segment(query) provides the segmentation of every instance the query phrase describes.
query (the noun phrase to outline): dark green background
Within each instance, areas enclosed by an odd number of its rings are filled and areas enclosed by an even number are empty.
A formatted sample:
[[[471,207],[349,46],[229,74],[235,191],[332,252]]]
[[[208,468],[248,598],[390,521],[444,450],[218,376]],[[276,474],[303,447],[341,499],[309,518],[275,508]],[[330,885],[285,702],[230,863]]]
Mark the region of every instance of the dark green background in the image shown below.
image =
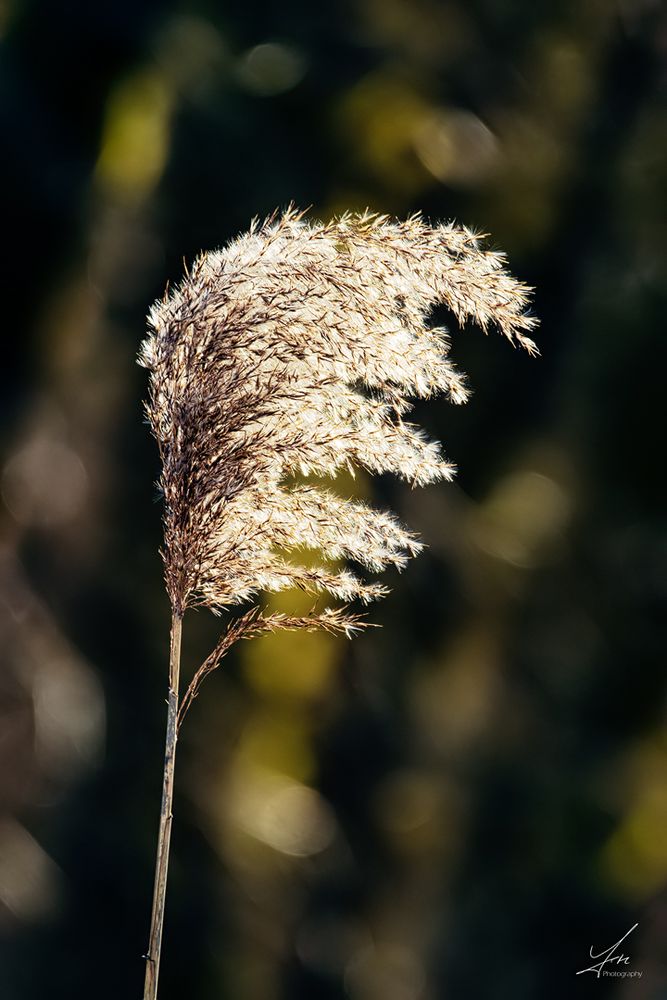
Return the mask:
[[[371,613],[384,627],[348,644],[286,637],[242,650],[203,690],[180,740],[172,863],[160,997],[199,1000],[538,1000],[597,996],[654,1000],[665,995],[667,812],[664,660],[667,562],[664,509],[666,83],[667,21],[657,1],[365,0],[355,3],[10,2],[2,7],[3,244],[2,477],[0,576],[0,996],[5,1000],[116,1000],[141,996],[159,803],[168,618],[161,582],[156,454],[140,412],[146,374],[134,364],[148,306],[199,250],[216,247],[279,204],[312,205],[315,217],[353,207],[458,220],[492,234],[518,276],[535,286],[541,358],[533,361],[496,337],[454,329],[453,353],[476,390],[467,408],[432,402],[417,414],[461,469],[455,484],[413,492],[390,481],[358,483],[361,492],[395,508],[430,544]],[[639,920],[624,949],[641,981],[577,976],[590,951],[611,945]],[[201,613],[186,623],[185,672],[209,649],[220,624]]]

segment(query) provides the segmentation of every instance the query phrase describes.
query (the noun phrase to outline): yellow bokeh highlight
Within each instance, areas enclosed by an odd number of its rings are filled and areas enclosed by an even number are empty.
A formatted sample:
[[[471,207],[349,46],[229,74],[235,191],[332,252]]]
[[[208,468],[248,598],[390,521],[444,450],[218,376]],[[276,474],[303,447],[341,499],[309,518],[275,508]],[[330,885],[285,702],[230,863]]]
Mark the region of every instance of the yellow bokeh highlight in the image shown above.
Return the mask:
[[[338,654],[340,640],[324,633],[298,631],[272,634],[255,639],[244,646],[242,662],[246,679],[253,689],[265,697],[301,700],[308,700],[325,692],[335,671]],[[312,595],[308,599],[312,607]]]
[[[374,74],[364,79],[345,96],[338,110],[338,126],[341,134],[350,139],[360,158],[373,173],[394,189],[409,194],[416,193],[429,184],[429,174],[414,151],[415,130],[431,109],[429,103],[406,81],[388,74]]]
[[[658,890],[664,883],[667,876],[667,786],[664,779],[667,772],[667,748],[664,738],[647,743],[641,747],[631,767],[631,785],[633,789],[633,803],[624,818],[603,849],[601,861],[604,873],[614,884],[631,897],[644,897]]]
[[[531,469],[519,469],[500,479],[487,499],[471,513],[471,535],[478,547],[492,556],[516,566],[527,568],[539,564],[546,550],[557,542],[568,521],[572,507],[572,499],[562,485],[554,479]]]
[[[278,773],[302,782],[308,781],[313,775],[315,763],[310,740],[310,732],[303,718],[290,712],[282,712],[274,706],[266,710],[260,709],[251,716],[243,730],[235,757],[235,770],[241,769],[245,773],[250,769]]]
[[[172,100],[170,92],[162,76],[154,71],[142,70],[123,81],[109,97],[99,156],[95,171],[95,179],[98,185],[113,195],[126,199],[139,200],[149,194],[162,176],[168,153]]]

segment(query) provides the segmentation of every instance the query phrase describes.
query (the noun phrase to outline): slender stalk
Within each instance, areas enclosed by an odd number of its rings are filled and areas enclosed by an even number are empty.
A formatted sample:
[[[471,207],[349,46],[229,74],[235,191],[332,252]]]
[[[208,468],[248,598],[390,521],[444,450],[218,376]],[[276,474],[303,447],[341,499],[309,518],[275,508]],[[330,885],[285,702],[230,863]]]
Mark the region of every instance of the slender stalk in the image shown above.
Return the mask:
[[[144,1000],[156,1000],[163,928],[172,818],[175,758],[178,727],[179,684],[182,618],[173,613],[171,628],[169,675],[168,710],[163,779],[163,788],[155,876],[149,946],[146,958],[146,969],[144,993]]]

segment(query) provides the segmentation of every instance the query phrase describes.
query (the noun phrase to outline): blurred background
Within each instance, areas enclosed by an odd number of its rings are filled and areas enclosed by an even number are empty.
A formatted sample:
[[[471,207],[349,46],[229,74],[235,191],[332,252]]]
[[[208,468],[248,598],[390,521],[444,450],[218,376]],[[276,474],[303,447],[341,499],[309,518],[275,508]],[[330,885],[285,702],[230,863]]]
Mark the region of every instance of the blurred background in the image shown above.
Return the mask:
[[[535,286],[541,356],[537,361],[476,330],[454,331],[453,355],[476,392],[466,408],[434,402],[416,414],[461,468],[455,484],[412,491],[392,481],[357,479],[358,493],[395,508],[430,544],[370,613],[382,627],[348,644],[323,635],[281,635],[245,644],[204,687],[181,735],[160,1000],[525,1000],[588,996],[652,1000],[667,996],[667,748],[664,662],[667,584],[664,450],[667,17],[658,0],[337,0],[324,6],[293,0],[2,2],[0,6],[4,265],[0,480],[0,996],[5,1000],[141,997],[161,784],[169,614],[161,577],[157,454],[141,415],[146,373],[134,364],[148,306],[197,252],[220,245],[276,206],[294,201],[317,217],[366,206],[401,216],[420,208],[432,220],[455,218],[492,235],[518,276]],[[574,975],[638,922],[623,948],[640,981]],[[201,612],[186,619],[185,676],[210,649],[221,623]],[[294,594],[271,606],[300,608]]]

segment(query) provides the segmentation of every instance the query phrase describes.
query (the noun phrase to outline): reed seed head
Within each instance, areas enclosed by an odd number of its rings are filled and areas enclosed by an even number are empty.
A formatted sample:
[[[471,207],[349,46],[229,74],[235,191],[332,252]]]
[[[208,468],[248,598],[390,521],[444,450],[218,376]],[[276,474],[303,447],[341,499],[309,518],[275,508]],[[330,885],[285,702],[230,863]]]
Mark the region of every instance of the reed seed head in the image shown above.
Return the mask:
[[[310,222],[292,208],[259,223],[222,250],[200,255],[180,285],[153,306],[139,362],[151,371],[147,414],[162,457],[161,491],[164,497],[164,557],[166,585],[175,614],[197,604],[219,611],[260,593],[296,586],[342,599],[367,601],[387,593],[384,585],[365,581],[339,561],[378,571],[392,564],[400,569],[422,546],[394,515],[297,479],[301,477],[332,477],[341,469],[391,472],[416,485],[452,478],[454,470],[437,444],[406,418],[414,400],[442,393],[457,404],[467,400],[465,379],[450,362],[448,332],[428,322],[433,306],[444,303],[461,323],[471,319],[485,330],[494,325],[512,342],[536,353],[530,334],[537,322],[526,310],[530,290],[504,270],[504,255],[484,250],[473,232],[452,224],[430,226],[417,215],[401,222],[370,213],[345,215],[328,223]],[[295,562],[293,552],[306,548],[321,553],[317,566]],[[335,614],[329,621],[345,632],[345,616]]]

